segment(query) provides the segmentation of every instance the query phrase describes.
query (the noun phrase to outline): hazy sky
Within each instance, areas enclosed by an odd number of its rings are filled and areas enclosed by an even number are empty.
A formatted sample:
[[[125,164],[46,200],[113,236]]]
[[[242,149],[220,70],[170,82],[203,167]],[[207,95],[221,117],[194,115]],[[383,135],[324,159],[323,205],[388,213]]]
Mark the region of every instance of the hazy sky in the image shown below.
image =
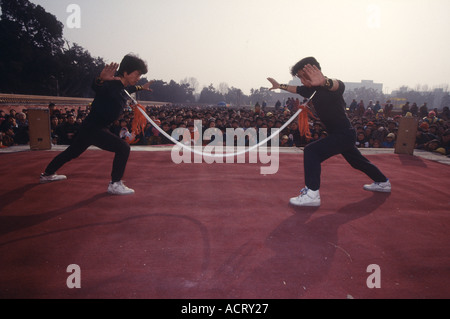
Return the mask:
[[[134,52],[147,61],[150,68],[146,78],[179,82],[187,77],[195,77],[200,84],[200,89],[212,83],[217,88],[221,82],[241,89],[248,95],[251,88],[269,87],[268,76],[274,77],[280,82],[289,82],[292,78],[289,73],[290,67],[303,57],[314,56],[319,60],[325,75],[348,82],[367,80],[383,83],[385,93],[406,85],[412,88],[425,84],[430,88],[447,86],[450,82],[450,0],[310,0],[134,0],[130,1],[106,0],[31,0],[34,4],[39,4],[65,24],[64,36],[70,43],[78,43],[96,57],[102,57],[107,62],[119,62],[126,53]],[[80,28],[69,28],[68,19],[73,12],[67,12],[68,4],[77,4],[80,9]]]

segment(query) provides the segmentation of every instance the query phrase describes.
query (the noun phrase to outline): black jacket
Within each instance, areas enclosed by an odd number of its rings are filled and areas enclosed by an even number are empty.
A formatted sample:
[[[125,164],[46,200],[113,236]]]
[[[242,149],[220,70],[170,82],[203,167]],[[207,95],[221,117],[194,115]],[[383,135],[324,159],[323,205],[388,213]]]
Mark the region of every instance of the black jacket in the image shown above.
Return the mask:
[[[123,110],[126,105],[129,98],[124,91],[125,88],[131,95],[139,89],[135,86],[125,87],[121,81],[107,81],[100,84],[97,80],[93,83],[92,87],[96,94],[94,101],[93,101],[89,115],[85,118],[85,124],[100,127],[106,127],[118,119],[123,112]]]
[[[340,87],[335,91],[329,91],[328,89],[321,87],[315,87],[309,88],[305,86],[297,86],[297,93],[304,97],[309,98],[315,90],[317,92],[312,101],[315,110],[322,123],[323,123],[329,133],[344,131],[353,128],[346,114],[346,104],[343,98],[343,94],[345,90],[345,86],[342,81],[338,81]]]

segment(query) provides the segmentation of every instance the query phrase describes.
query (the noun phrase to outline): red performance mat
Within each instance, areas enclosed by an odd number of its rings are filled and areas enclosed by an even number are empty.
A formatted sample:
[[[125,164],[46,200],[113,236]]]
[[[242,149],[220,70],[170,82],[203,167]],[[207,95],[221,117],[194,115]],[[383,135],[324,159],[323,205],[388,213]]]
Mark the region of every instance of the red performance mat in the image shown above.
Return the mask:
[[[411,156],[390,154],[366,156],[392,180],[392,194],[373,193],[362,190],[363,184],[372,182],[363,174],[351,168],[340,155],[330,159],[322,165],[322,206],[318,208],[295,208],[288,205],[289,198],[296,196],[303,185],[303,156],[299,154],[281,154],[278,174],[260,175],[260,167],[265,164],[173,164],[169,152],[131,152],[124,180],[127,186],[136,189],[136,195],[122,197],[107,195],[107,191],[113,154],[102,151],[90,150],[63,167],[58,173],[68,175],[68,181],[42,185],[38,183],[40,173],[57,152],[48,151],[0,154],[0,298],[83,298],[216,299],[232,298],[241,299],[351,298],[360,299],[398,298],[450,298],[450,235],[449,166]],[[69,288],[68,282],[79,283],[81,288]],[[68,269],[68,265],[78,265],[79,272]],[[377,265],[379,270],[373,270],[369,265]]]

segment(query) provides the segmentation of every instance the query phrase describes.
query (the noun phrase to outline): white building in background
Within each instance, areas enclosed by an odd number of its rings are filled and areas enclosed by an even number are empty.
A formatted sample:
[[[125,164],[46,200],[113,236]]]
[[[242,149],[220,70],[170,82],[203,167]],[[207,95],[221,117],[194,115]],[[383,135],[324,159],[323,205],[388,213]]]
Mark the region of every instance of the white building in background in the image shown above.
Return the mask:
[[[375,84],[373,80],[363,80],[360,82],[344,82],[344,83],[346,87],[346,91],[354,90],[355,89],[364,87],[368,89],[371,88],[382,93],[383,93],[383,84],[381,83],[376,83]],[[302,85],[302,84],[300,80],[301,79],[295,78],[287,84],[292,85],[300,86]]]
[[[374,81],[372,80],[363,80],[360,82],[344,82],[346,87],[346,91],[354,90],[355,89],[365,87],[366,89],[370,89],[371,88],[382,93],[383,91],[383,84],[381,83],[374,83]]]

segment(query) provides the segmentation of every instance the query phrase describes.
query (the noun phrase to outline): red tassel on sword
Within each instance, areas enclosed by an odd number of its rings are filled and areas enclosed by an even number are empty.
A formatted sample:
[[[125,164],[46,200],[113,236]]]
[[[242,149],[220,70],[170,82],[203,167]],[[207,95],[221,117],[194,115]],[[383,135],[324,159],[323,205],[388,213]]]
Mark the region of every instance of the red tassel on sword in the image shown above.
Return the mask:
[[[310,102],[308,101],[298,107],[303,111],[299,114],[298,119],[298,125],[300,133],[300,135],[306,137],[307,139],[311,139],[312,137],[309,127],[309,117],[316,119],[316,118],[309,107],[306,105]]]
[[[145,111],[145,109],[142,105],[138,104],[133,104],[131,107],[134,113],[134,117],[132,123],[132,127],[131,127],[133,135],[137,136],[141,133],[144,133],[147,122],[147,120],[144,116],[138,109],[139,108]]]

